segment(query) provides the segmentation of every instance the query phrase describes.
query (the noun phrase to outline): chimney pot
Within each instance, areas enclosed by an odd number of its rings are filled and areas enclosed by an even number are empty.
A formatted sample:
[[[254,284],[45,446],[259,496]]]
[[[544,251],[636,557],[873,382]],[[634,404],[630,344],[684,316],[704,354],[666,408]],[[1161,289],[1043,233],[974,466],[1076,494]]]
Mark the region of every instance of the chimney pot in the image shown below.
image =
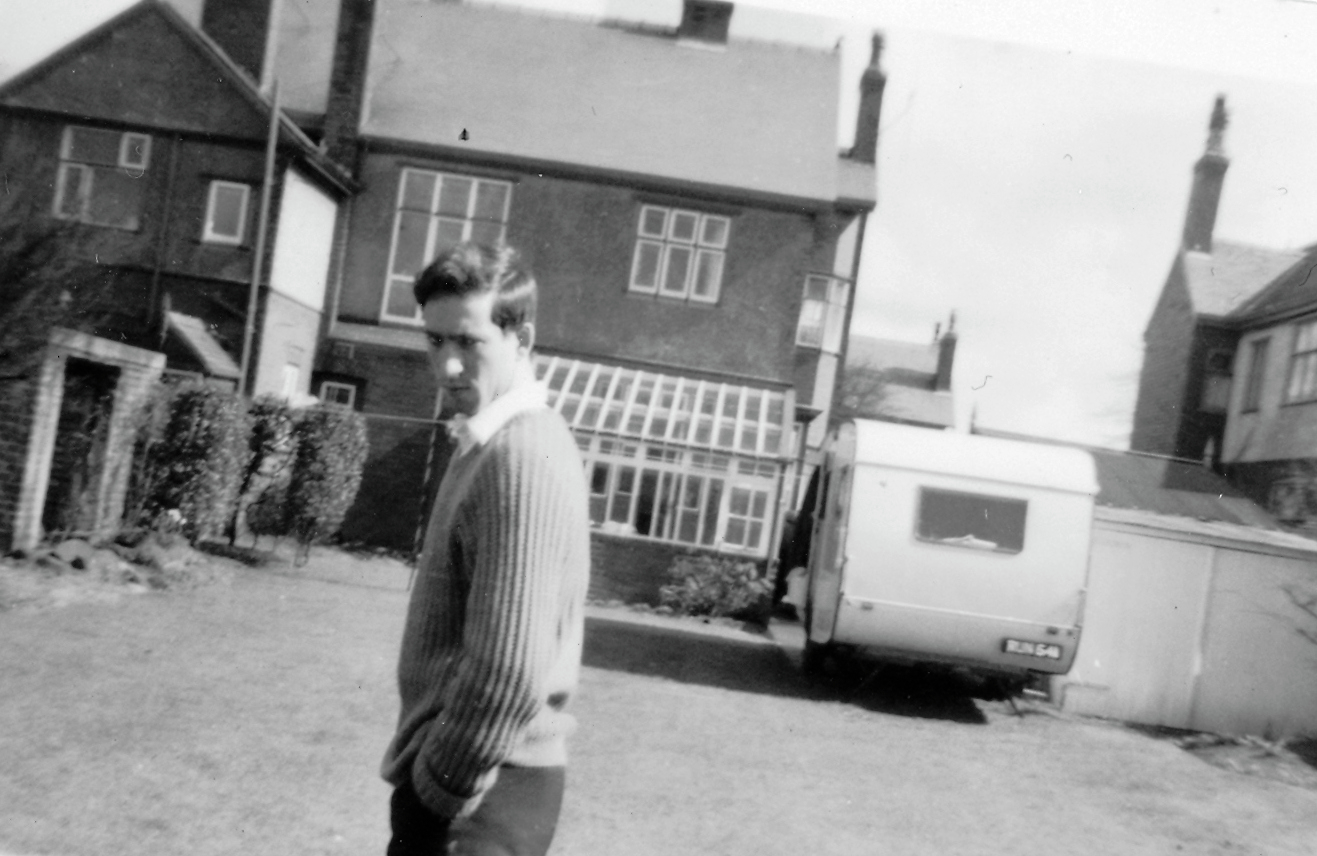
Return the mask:
[[[1223,142],[1224,131],[1228,122],[1224,95],[1217,95],[1209,124],[1209,134],[1204,153],[1195,164],[1193,181],[1182,241],[1182,249],[1210,253],[1212,249],[1213,234],[1225,175],[1229,162],[1224,153]]]
[[[860,84],[860,98],[853,146],[849,153],[850,159],[871,164],[875,163],[878,140],[878,129],[886,77],[879,65],[884,43],[883,34],[875,32],[872,37],[870,62],[862,74]]]

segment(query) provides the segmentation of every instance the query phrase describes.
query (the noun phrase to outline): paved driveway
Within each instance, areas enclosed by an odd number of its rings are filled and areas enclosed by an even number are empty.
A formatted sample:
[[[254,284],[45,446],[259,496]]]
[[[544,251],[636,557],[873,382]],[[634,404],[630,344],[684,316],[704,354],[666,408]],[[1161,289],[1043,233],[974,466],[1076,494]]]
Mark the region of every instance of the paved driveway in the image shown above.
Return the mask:
[[[854,698],[836,697],[803,682],[777,645],[736,631],[595,610],[590,620],[577,736],[556,856],[711,854],[1239,854],[1317,854],[1317,792],[1231,773],[1118,726],[1071,721],[1042,711],[1019,717],[1000,704],[972,698],[954,685],[910,677],[876,684]],[[321,554],[302,572],[240,571],[232,585],[26,614],[0,614],[0,854],[358,854],[383,852],[387,790],[374,773],[396,713],[391,674],[405,603],[406,569],[394,564]]]

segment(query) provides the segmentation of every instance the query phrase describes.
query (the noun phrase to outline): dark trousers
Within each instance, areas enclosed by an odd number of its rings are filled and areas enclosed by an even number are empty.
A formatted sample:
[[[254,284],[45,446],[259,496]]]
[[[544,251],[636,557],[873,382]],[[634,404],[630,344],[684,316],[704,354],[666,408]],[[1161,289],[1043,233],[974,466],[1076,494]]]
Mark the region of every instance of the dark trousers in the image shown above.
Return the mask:
[[[504,767],[500,769],[498,778],[471,817],[451,820],[435,815],[421,803],[410,782],[396,788],[391,800],[392,835],[386,856],[544,856],[552,840],[561,806],[565,782],[565,769],[561,767]]]

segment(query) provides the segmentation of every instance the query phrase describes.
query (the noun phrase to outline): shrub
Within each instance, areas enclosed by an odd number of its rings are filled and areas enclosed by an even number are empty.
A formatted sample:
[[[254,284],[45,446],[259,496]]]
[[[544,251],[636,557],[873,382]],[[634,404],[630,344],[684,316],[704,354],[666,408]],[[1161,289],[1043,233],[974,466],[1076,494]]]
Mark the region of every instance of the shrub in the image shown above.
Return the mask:
[[[268,535],[280,537],[289,533],[286,499],[294,457],[294,428],[296,413],[286,401],[272,396],[262,396],[252,402],[249,408],[251,427],[249,442],[250,459],[244,470],[240,493],[239,514],[235,514],[230,531],[230,544],[234,543],[242,523],[255,536]]]
[[[192,542],[222,534],[234,511],[243,472],[250,455],[248,446],[249,422],[244,401],[232,391],[192,383],[163,393],[163,398],[149,409],[139,434],[140,470],[135,492],[135,523],[150,525],[172,510],[177,512],[183,533]]]
[[[314,407],[301,412],[292,428],[295,447],[286,503],[288,528],[303,548],[336,533],[348,509],[356,497],[368,449],[364,418],[358,412],[336,407]]]
[[[761,620],[768,610],[772,591],[772,581],[761,574],[753,562],[703,554],[676,557],[666,574],[671,582],[660,589],[661,603],[679,613],[694,616],[729,617],[748,620]]]

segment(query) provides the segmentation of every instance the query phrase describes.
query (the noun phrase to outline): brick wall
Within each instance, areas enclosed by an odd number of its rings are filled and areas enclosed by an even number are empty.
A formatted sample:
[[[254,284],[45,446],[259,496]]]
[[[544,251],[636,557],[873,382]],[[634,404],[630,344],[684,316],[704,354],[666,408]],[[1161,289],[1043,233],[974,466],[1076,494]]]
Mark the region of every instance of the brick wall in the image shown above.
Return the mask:
[[[1132,450],[1174,455],[1179,433],[1195,329],[1195,322],[1184,280],[1181,261],[1178,255],[1146,330],[1144,358],[1141,369],[1130,443]]]

